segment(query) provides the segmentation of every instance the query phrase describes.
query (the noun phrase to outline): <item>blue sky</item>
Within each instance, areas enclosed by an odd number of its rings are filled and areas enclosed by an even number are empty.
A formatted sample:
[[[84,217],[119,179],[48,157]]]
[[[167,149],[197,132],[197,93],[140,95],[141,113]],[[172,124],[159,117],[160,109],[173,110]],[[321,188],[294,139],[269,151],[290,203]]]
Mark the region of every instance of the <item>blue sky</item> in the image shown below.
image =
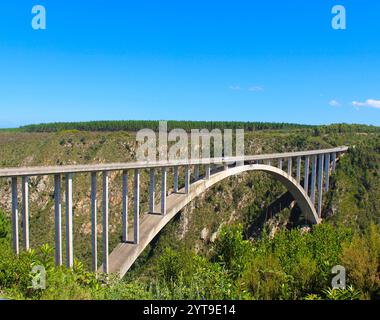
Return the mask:
[[[380,125],[380,2],[371,0],[294,0],[280,1],[264,0],[204,1],[197,0],[81,1],[3,0],[0,12],[0,128],[40,122],[121,119],[236,120],[310,123],[314,124],[342,122]],[[339,4],[345,6],[347,11],[347,30],[333,30],[331,26],[331,8]],[[47,13],[47,30],[32,30],[32,8],[36,4],[45,5]]]

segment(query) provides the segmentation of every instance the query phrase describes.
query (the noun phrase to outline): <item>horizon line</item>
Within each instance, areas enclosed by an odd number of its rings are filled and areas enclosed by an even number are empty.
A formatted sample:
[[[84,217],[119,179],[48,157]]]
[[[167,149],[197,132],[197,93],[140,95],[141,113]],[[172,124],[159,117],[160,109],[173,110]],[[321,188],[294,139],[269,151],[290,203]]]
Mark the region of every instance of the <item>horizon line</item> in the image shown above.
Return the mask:
[[[164,121],[177,123],[175,122],[202,123],[220,123],[224,122],[234,124],[234,123],[251,124],[278,124],[293,125],[307,127],[330,126],[337,125],[363,126],[380,128],[380,126],[376,125],[363,123],[345,122],[337,122],[314,124],[309,124],[293,122],[264,121],[254,121],[232,120],[172,120],[156,119],[152,120],[140,119],[133,119],[128,120],[124,119],[123,120],[118,119],[114,120],[101,120],[69,121],[56,121],[33,123],[25,124],[12,127],[4,127],[0,125],[0,130],[14,130],[21,129],[33,126],[63,124],[73,125],[77,124],[98,123],[102,122],[106,123],[117,122],[157,122]]]

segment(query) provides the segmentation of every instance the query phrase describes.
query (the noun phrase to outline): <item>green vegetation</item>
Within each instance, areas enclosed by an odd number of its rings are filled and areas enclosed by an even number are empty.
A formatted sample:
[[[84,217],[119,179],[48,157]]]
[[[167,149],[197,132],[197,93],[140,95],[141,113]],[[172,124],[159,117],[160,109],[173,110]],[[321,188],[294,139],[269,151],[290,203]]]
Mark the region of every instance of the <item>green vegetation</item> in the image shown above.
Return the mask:
[[[249,173],[223,181],[191,204],[171,222],[145,251],[124,279],[108,278],[88,272],[90,261],[90,250],[89,176],[75,175],[74,222],[75,256],[78,260],[73,270],[53,267],[53,181],[43,177],[31,179],[30,193],[31,203],[31,245],[36,250],[15,257],[11,250],[10,201],[9,182],[0,181],[2,191],[0,221],[0,296],[18,299],[305,299],[309,300],[378,299],[380,295],[380,135],[378,127],[342,125],[314,126],[248,131],[245,138],[246,154],[333,147],[348,144],[351,150],[340,160],[336,173],[331,179],[332,188],[324,197],[324,223],[309,229],[304,227],[302,216],[298,222],[291,221],[298,209],[286,204],[278,211],[270,209],[273,202],[282,197],[286,191],[283,186],[264,174]],[[130,132],[105,132],[89,132],[79,126],[52,130],[57,132],[0,132],[0,166],[43,165],[129,161],[134,158],[135,147],[134,134]],[[110,250],[120,241],[121,209],[121,175],[115,172],[110,178]],[[347,268],[347,290],[331,290],[332,267],[339,264]],[[32,269],[36,265],[44,265],[47,271],[47,290],[32,290]],[[143,172],[141,180],[143,190],[147,190],[148,174]],[[146,203],[146,193],[142,192],[142,202]],[[172,186],[171,174],[167,185]]]
[[[318,135],[322,133],[343,133],[366,132],[380,132],[380,128],[375,126],[348,124],[336,124],[325,126],[308,125],[289,123],[255,122],[207,121],[172,121],[167,122],[168,130],[181,128],[189,132],[192,129],[206,129],[211,130],[216,128],[221,129],[243,129],[248,132],[266,130],[283,130],[306,129],[310,129],[313,134]],[[11,129],[23,132],[56,132],[69,130],[88,131],[107,131],[111,132],[120,131],[128,131],[135,132],[147,128],[158,132],[159,126],[159,121],[139,120],[129,120],[125,121],[102,121],[80,122],[65,122],[37,124],[23,126],[18,129]]]
[[[146,128],[158,131],[159,127],[159,121],[128,120],[130,121],[103,121],[54,123],[31,125],[21,127],[19,131],[32,132],[55,132],[67,130],[92,131],[130,131],[134,132]],[[273,123],[251,122],[228,122],[216,121],[212,122],[202,121],[168,121],[168,131],[179,127],[188,131],[192,129],[207,129],[211,130],[216,128],[231,129],[245,129],[246,131],[263,130],[271,130],[305,128],[312,127],[306,125],[283,123]]]
[[[151,277],[138,277],[134,279],[120,280],[112,276],[107,280],[104,275],[97,275],[85,271],[83,264],[76,262],[73,270],[54,267],[53,249],[46,245],[37,250],[15,257],[10,248],[8,235],[0,237],[0,288],[3,296],[18,299],[256,299],[359,299],[378,298],[380,294],[379,270],[380,244],[380,228],[373,224],[367,234],[354,234],[347,228],[335,228],[328,224],[323,224],[304,234],[299,228],[291,231],[282,230],[272,238],[266,235],[254,242],[242,239],[242,225],[229,226],[224,228],[209,257],[201,257],[186,248],[176,251],[166,248],[151,271]],[[333,290],[328,288],[331,278],[331,267],[338,264],[342,264],[348,267],[350,286],[347,290]],[[46,268],[46,290],[34,290],[31,286],[33,277],[32,266],[41,265]]]

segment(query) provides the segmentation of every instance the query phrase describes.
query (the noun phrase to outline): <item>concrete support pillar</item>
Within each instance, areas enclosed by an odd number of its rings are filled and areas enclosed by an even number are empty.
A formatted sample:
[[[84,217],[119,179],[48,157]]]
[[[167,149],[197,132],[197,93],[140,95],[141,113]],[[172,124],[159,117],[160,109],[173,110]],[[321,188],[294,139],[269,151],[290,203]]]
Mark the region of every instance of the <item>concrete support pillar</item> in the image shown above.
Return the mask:
[[[312,161],[312,169],[311,186],[311,194],[310,196],[312,204],[315,205],[316,186],[316,181],[317,163],[317,156],[313,156]]]
[[[325,155],[325,170],[324,168],[325,174],[325,191],[327,192],[329,191],[329,187],[330,171],[329,172],[330,166],[330,153],[329,153]]]
[[[103,246],[103,256],[102,254],[103,262],[103,272],[108,274],[109,270],[109,259],[108,255],[109,251],[109,236],[108,232],[109,232],[108,228],[109,224],[109,176],[107,171],[103,171],[103,196],[102,211],[103,215],[102,228],[103,236],[102,234]]]
[[[135,169],[134,182],[134,244],[139,244],[139,224],[140,204],[140,189],[139,191],[140,183],[140,169]]]
[[[292,158],[288,158],[288,167],[287,172],[290,177],[292,174]]]
[[[267,160],[267,165],[270,166],[272,165],[272,161],[271,160]]]
[[[332,174],[334,174],[336,169],[336,163],[337,155],[334,151],[334,153],[332,153]]]
[[[123,242],[127,242],[128,240],[128,201],[129,203],[128,194],[128,171],[124,171],[123,173],[122,184],[122,206],[123,210],[122,217],[122,227],[123,229],[122,234],[122,238]]]
[[[190,191],[190,177],[191,175],[190,166],[187,165],[185,168],[185,192],[187,195]]]
[[[200,167],[199,165],[195,165],[195,170],[194,174],[195,176],[195,180],[198,180],[200,176]]]
[[[92,240],[92,269],[93,271],[97,271],[97,255],[98,257],[97,250],[97,174],[98,173],[95,172],[91,173],[91,218]]]
[[[61,175],[55,175],[54,180],[55,187],[54,191],[55,213],[55,265],[57,266],[61,266],[62,264],[62,218],[61,189]]]
[[[278,167],[281,171],[283,168],[283,159],[278,159]]]
[[[29,243],[29,178],[27,177],[23,177],[22,180],[22,217],[23,231],[24,247],[27,252],[30,248]]]
[[[297,170],[296,179],[299,184],[301,180],[301,157],[297,157]]]
[[[67,173],[66,176],[66,264],[68,268],[73,268],[73,192],[73,177],[71,173]]]
[[[207,164],[205,168],[205,176],[207,180],[209,180],[211,175],[211,165],[209,164]]]
[[[178,193],[179,187],[179,175],[178,173],[179,169],[176,165],[176,167],[174,167],[174,193]]]
[[[310,158],[311,157],[307,156],[305,158],[304,179],[304,189],[306,194],[308,195],[309,187],[309,174]]]
[[[18,216],[19,212],[18,211],[18,195],[17,182],[17,178],[15,177],[13,178],[12,179],[12,232],[13,248],[16,254],[19,254],[19,235]]]
[[[323,171],[324,165],[324,156],[323,154],[318,156],[318,203],[317,212],[319,217],[321,217],[322,209],[323,189],[323,181],[324,169]]]
[[[155,191],[156,185],[155,172],[155,168],[151,168],[150,171],[150,176],[149,195],[149,211],[150,213],[154,213],[155,211]]]
[[[228,163],[226,162],[223,163],[223,168],[224,170],[228,170]]]
[[[162,168],[161,181],[161,213],[162,215],[166,215],[166,202],[167,184],[167,168],[165,167]]]

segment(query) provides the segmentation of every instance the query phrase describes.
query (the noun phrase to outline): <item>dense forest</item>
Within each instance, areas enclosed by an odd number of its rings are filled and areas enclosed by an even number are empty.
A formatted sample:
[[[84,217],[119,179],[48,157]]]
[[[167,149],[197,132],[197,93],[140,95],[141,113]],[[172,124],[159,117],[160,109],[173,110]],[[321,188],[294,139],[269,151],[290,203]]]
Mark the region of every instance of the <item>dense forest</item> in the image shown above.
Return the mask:
[[[55,132],[65,130],[94,131],[130,131],[134,132],[145,128],[157,131],[159,127],[159,121],[95,121],[91,122],[65,123],[56,123],[32,125],[21,127],[20,130],[30,132]],[[274,129],[304,128],[308,126],[304,125],[281,123],[271,123],[249,122],[226,122],[186,121],[168,121],[167,125],[169,130],[179,128],[189,131],[192,129],[207,129],[211,130],[216,128],[231,129],[244,129],[248,131],[259,130]]]
[[[189,131],[192,129],[205,129],[212,130],[216,128],[223,129],[243,129],[247,131],[266,130],[279,130],[284,129],[288,130],[295,129],[312,129],[327,132],[379,132],[380,128],[373,126],[339,124],[327,126],[317,126],[297,124],[287,123],[253,122],[202,121],[168,121],[168,130],[179,128]],[[130,131],[135,132],[145,128],[157,131],[159,127],[159,121],[131,121],[103,121],[81,122],[73,122],[51,123],[22,126],[17,130],[27,132],[56,132],[66,130],[91,131]]]
[[[286,190],[271,178],[260,174],[248,174],[221,182],[187,208],[161,232],[160,236],[148,247],[124,279],[89,272],[89,250],[90,236],[86,231],[89,216],[86,198],[88,194],[86,178],[78,178],[75,205],[75,265],[73,270],[54,267],[51,184],[48,180],[38,179],[32,182],[31,197],[37,202],[31,204],[31,239],[34,250],[15,256],[11,248],[11,228],[9,211],[9,183],[0,182],[2,200],[0,214],[0,296],[15,299],[302,299],[310,300],[378,299],[380,294],[380,133],[377,127],[341,125],[271,129],[248,132],[245,137],[247,153],[300,150],[348,145],[350,150],[340,161],[331,182],[333,188],[326,194],[323,209],[324,222],[317,226],[307,226],[303,223],[293,224],[290,219],[295,209],[287,206],[274,215],[267,210]],[[116,161],[133,159],[133,135],[126,132],[92,132],[72,127],[49,132],[0,132],[0,145],[4,152],[0,158],[0,165],[40,165],[73,163],[91,163],[95,161]],[[111,187],[111,247],[116,245],[120,238],[120,203],[117,189]],[[347,271],[347,287],[344,291],[331,289],[332,266],[343,265]],[[33,278],[31,270],[34,265],[43,265],[47,271],[47,290],[33,290],[30,283]],[[263,215],[267,218],[261,224],[258,232],[252,232],[252,227]],[[115,176],[110,180],[111,186],[120,184],[120,176]],[[145,189],[148,176],[142,175],[142,184]],[[216,236],[200,237],[205,232]],[[42,194],[38,200],[36,194]]]

